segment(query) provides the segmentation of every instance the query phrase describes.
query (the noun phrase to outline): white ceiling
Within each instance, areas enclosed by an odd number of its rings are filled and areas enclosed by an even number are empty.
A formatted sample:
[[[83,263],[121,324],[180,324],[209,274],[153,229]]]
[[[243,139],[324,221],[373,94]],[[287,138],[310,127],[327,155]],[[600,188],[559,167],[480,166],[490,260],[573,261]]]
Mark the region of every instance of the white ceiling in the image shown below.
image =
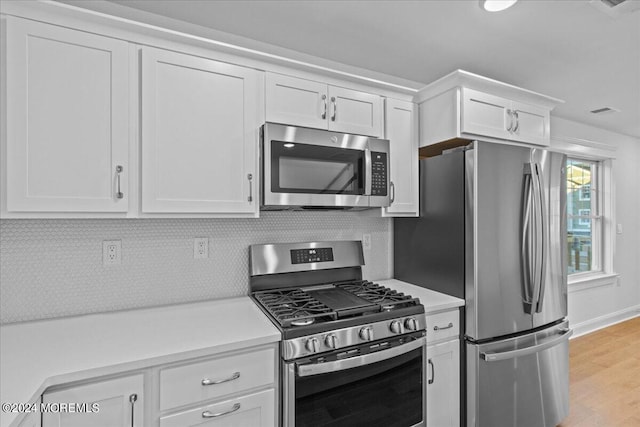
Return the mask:
[[[376,1],[295,1],[109,0],[113,3],[214,29],[314,56],[427,84],[456,69],[461,69],[565,100],[553,113],[558,116],[640,138],[640,10],[612,17],[588,0],[522,0],[505,12],[489,13],[480,9],[478,0]],[[588,111],[605,106],[620,109],[621,113],[609,113],[597,116]],[[65,1],[77,5],[83,2]],[[640,0],[626,0],[635,4]]]

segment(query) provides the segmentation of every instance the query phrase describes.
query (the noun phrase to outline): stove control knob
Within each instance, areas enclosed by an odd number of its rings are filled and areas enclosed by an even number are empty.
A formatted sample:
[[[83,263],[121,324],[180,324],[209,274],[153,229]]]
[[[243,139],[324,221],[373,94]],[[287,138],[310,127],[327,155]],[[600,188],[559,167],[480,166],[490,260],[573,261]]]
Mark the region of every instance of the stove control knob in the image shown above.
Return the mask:
[[[402,326],[400,321],[396,320],[395,320],[391,322],[389,327],[391,332],[395,334],[398,334],[402,332]]]
[[[407,318],[404,323],[406,329],[412,331],[416,331],[417,329],[417,323],[415,318]]]
[[[332,349],[336,349],[338,345],[338,343],[337,336],[334,334],[330,334],[325,337],[325,345],[330,348]]]
[[[362,340],[367,341],[371,341],[373,338],[373,332],[372,328],[367,326],[360,329],[359,334],[359,336]]]
[[[317,338],[310,338],[306,340],[305,346],[308,351],[312,353],[316,353],[319,349],[319,342]]]

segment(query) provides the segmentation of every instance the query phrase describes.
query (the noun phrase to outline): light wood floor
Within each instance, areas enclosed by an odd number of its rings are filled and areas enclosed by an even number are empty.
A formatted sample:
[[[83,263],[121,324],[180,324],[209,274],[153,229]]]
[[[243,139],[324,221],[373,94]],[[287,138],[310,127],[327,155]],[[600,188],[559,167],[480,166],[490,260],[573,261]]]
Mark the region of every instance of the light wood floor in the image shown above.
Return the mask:
[[[570,340],[570,415],[559,427],[640,427],[640,317]]]

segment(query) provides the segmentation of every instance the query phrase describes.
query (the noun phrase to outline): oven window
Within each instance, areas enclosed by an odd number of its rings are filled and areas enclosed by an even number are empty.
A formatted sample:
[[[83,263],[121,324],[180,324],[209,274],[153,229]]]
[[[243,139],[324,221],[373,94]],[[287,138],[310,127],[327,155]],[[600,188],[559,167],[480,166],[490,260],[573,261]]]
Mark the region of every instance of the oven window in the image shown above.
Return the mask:
[[[272,192],[323,194],[336,194],[359,195],[364,194],[364,152],[360,150],[347,149],[278,141],[271,141],[271,180]]]
[[[295,427],[319,426],[328,427],[354,427],[361,426],[410,427],[423,421],[423,403],[426,399],[423,395],[423,350],[420,348],[394,358],[356,368],[308,377],[297,377],[295,387]]]

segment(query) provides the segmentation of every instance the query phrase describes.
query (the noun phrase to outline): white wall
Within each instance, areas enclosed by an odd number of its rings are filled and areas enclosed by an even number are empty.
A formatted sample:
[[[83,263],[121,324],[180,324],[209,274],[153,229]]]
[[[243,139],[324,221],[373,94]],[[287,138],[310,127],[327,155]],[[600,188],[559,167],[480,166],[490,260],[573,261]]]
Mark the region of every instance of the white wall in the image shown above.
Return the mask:
[[[579,333],[584,333],[639,314],[640,306],[640,222],[638,212],[640,212],[640,139],[618,134],[583,124],[557,118],[553,118],[551,123],[552,137],[565,138],[577,138],[606,144],[617,148],[613,153],[616,158],[612,164],[615,187],[615,224],[621,224],[623,228],[622,234],[615,234],[614,256],[613,269],[619,276],[617,281],[604,281],[596,286],[569,286],[568,304],[570,322]]]
[[[391,277],[390,244],[391,220],[353,213],[325,212],[263,212],[260,219],[156,219],[34,220],[0,220],[0,323],[8,323],[83,314],[248,295],[249,261],[248,250],[249,244],[321,240],[361,240],[363,232],[371,234],[372,249],[365,252],[364,277],[373,280]],[[102,240],[122,240],[122,265],[102,266]],[[209,259],[193,259],[193,239],[197,237],[209,237]]]

